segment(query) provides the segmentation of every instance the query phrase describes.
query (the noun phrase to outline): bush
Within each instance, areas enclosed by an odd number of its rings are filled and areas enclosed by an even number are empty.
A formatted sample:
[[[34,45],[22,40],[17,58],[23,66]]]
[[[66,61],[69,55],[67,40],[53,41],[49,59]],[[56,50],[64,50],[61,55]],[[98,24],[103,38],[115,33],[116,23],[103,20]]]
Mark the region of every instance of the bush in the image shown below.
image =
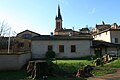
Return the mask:
[[[55,52],[53,51],[47,51],[45,57],[46,55],[46,59],[56,58],[55,57]]]

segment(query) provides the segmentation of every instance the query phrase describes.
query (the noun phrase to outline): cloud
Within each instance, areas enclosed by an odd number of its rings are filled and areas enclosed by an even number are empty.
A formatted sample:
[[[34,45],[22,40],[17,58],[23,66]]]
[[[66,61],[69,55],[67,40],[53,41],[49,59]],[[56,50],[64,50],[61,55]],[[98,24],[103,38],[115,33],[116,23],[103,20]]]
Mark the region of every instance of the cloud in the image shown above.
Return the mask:
[[[88,13],[90,14],[94,14],[96,12],[96,8],[94,8]]]

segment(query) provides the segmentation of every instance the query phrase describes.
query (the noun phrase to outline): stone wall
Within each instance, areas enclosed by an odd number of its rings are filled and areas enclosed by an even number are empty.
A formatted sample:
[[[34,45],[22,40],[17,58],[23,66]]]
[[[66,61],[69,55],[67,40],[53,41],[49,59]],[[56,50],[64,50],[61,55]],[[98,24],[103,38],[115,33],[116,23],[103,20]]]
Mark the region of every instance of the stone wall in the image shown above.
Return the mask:
[[[48,45],[52,45],[53,46],[53,50],[56,54],[56,57],[59,58],[78,58],[86,56],[91,55],[90,52],[91,40],[71,40],[73,41],[69,40],[63,40],[65,41],[61,40],[59,41],[32,41],[32,50],[31,48],[32,53],[32,57],[33,59],[36,58],[44,58],[46,53],[48,50]],[[59,52],[59,45],[64,45],[64,52]],[[76,52],[71,52],[71,45],[75,45],[76,47]]]
[[[31,53],[25,53],[23,54],[0,54],[0,70],[18,70],[22,68],[27,62],[27,60],[28,62],[31,57]]]

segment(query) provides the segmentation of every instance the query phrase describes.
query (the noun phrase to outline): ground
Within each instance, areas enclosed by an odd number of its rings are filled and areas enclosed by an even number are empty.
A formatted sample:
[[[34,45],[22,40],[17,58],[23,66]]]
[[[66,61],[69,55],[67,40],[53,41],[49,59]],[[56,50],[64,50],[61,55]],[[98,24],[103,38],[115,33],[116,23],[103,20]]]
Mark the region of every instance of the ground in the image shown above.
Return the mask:
[[[116,60],[115,60],[111,62],[100,66],[96,66],[93,71],[92,73],[96,76],[95,77],[87,78],[88,79],[79,78],[75,77],[76,73],[78,69],[83,69],[83,67],[87,65],[92,64],[92,61],[90,60],[61,60],[53,61],[54,65],[53,67],[54,69],[53,75],[52,76],[48,76],[48,80],[120,80],[120,59]],[[26,67],[25,69],[17,71],[0,71],[0,80],[29,80],[25,77],[27,77],[26,71]]]
[[[116,69],[116,73],[110,74],[104,75],[106,76],[96,77],[91,77],[87,79],[90,80],[120,80],[120,68],[118,69]]]

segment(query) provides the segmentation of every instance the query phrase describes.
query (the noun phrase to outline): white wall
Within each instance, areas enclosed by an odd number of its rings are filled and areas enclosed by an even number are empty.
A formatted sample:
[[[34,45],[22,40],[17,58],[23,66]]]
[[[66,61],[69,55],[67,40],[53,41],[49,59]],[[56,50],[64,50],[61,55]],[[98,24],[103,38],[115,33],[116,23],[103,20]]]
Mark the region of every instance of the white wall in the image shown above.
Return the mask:
[[[101,33],[94,36],[94,40],[102,40],[107,42],[111,42],[111,36],[110,31],[106,31],[106,32]]]
[[[53,51],[55,51],[56,55],[56,57],[63,58],[77,58],[85,56],[90,55],[90,51],[91,41],[89,40],[71,40],[73,41],[69,40],[62,40],[58,41],[32,41],[32,58],[44,58],[45,57],[45,53],[46,53],[48,49],[48,45],[53,45]],[[71,45],[76,45],[76,52],[75,53],[71,53]],[[59,50],[59,45],[64,45],[64,53],[60,53]]]
[[[26,62],[31,58],[31,54],[29,53],[25,53],[27,54],[3,54],[5,55],[1,54],[0,57],[0,70],[17,70],[21,69]]]

